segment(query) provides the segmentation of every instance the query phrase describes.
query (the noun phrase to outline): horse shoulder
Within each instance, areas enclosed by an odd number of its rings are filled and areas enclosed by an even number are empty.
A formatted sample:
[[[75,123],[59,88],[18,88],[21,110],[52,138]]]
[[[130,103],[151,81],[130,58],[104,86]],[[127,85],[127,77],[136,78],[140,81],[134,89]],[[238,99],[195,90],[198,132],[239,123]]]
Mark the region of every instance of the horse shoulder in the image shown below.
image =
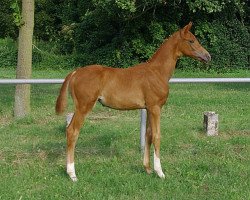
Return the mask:
[[[152,105],[157,104],[164,105],[168,97],[169,92],[169,88],[168,81],[158,74],[160,72],[153,70],[152,70],[147,73],[150,73],[146,76],[145,83],[145,95],[147,100],[147,104],[151,104]]]

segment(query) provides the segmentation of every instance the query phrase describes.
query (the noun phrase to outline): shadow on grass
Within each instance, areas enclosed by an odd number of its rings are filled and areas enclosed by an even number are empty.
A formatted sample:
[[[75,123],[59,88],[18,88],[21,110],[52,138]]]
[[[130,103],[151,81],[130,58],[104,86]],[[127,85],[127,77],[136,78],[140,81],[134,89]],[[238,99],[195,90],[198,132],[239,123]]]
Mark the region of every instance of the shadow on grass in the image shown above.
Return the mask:
[[[76,153],[85,156],[100,156],[111,157],[115,156],[119,157],[120,156],[119,151],[114,143],[116,143],[118,139],[118,138],[113,132],[106,134],[94,134],[90,136],[86,137],[82,134],[82,138],[81,135],[78,140],[78,143],[76,149]]]
[[[135,164],[131,163],[130,170],[132,172],[138,174],[139,173],[140,174],[144,174],[150,176],[153,174],[151,173],[152,174],[147,174],[143,166],[143,161],[141,158],[141,165]]]
[[[59,136],[65,137],[66,140],[66,123],[64,124],[62,124],[58,126],[56,126],[55,130],[55,134]]]
[[[65,166],[60,166],[60,167],[57,172],[59,176],[65,180],[69,180],[67,181],[71,182],[73,181],[69,178],[69,176],[66,171],[66,166],[64,165]]]
[[[12,107],[14,102],[15,86],[11,85],[0,85],[0,112],[3,108],[3,112],[6,108],[8,108]]]
[[[93,133],[93,135],[86,135],[86,133],[80,133],[76,146],[75,151],[75,156],[78,157],[103,156],[108,158],[116,156],[119,157],[120,155],[119,151],[115,144],[119,138],[114,133],[110,132],[108,133]],[[48,140],[38,144],[32,150],[38,152],[45,152],[48,162],[56,162],[61,159],[64,159],[66,152],[66,143],[65,126],[61,125],[56,127],[54,133],[59,136],[59,138],[55,137],[51,137],[51,141]]]

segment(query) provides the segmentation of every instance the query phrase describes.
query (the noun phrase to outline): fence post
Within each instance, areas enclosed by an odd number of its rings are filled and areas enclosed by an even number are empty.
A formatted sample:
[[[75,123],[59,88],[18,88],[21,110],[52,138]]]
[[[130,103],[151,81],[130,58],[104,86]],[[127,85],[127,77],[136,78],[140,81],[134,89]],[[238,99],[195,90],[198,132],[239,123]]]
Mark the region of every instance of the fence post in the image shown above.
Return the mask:
[[[217,114],[214,112],[205,112],[204,115],[204,119],[203,123],[204,129],[207,135],[209,136],[213,136],[218,135],[218,114]]]
[[[66,116],[66,127],[68,127],[69,126],[74,115],[74,113],[68,113]]]

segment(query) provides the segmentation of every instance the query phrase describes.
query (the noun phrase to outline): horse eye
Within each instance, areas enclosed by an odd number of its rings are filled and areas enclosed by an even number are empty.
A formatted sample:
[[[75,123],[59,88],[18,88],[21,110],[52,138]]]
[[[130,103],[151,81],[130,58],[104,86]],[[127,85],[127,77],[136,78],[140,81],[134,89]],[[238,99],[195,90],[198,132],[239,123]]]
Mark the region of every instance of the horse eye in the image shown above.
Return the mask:
[[[194,40],[190,40],[189,43],[193,44],[194,42]]]

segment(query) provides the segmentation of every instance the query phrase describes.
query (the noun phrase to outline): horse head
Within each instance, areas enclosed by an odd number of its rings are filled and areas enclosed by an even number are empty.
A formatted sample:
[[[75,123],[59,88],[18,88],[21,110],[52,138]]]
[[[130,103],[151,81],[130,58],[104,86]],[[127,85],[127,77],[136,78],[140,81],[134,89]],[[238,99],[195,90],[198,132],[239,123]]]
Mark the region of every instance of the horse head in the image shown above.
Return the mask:
[[[180,33],[180,39],[178,44],[178,48],[180,55],[191,57],[198,60],[206,63],[210,61],[211,59],[211,57],[207,50],[203,47],[201,45],[197,39],[190,31],[190,30],[192,26],[192,22],[191,22],[178,32]]]

